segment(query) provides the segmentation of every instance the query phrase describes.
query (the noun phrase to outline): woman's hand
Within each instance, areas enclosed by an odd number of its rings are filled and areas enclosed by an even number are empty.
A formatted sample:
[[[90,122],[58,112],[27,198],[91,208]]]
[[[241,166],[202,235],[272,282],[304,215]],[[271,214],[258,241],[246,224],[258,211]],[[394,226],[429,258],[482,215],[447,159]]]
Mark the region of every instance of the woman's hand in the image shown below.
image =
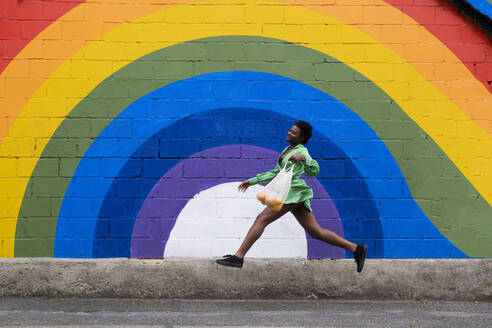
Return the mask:
[[[306,160],[305,156],[300,154],[295,154],[297,155],[293,155],[289,158],[290,162],[291,160],[294,164],[300,161],[302,161]]]
[[[250,185],[248,180],[243,181],[238,187],[238,190],[242,192],[245,192],[247,188],[249,188]]]

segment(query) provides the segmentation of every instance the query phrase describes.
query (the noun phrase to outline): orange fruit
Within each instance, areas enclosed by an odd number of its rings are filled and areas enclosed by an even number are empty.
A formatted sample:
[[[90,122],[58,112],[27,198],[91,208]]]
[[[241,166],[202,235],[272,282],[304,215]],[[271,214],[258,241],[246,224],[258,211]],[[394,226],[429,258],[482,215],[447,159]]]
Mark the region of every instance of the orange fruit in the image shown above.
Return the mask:
[[[270,206],[274,206],[275,204],[275,199],[271,197],[267,196],[266,195],[265,201],[266,205]]]

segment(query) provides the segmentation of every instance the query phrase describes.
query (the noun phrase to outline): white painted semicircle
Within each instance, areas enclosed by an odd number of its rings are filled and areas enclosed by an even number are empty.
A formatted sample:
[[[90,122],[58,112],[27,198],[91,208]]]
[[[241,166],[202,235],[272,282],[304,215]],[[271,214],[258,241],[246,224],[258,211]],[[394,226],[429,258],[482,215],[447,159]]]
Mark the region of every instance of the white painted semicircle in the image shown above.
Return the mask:
[[[263,187],[259,185],[250,186],[244,194],[237,190],[238,182],[230,182],[217,185],[199,193],[189,200],[176,219],[176,223],[171,232],[164,251],[164,258],[175,257],[196,257],[201,258],[220,257],[226,254],[234,254],[241,244],[256,217],[265,207],[256,198],[256,194]],[[245,256],[251,258],[307,258],[307,243],[305,231],[297,221],[291,212],[289,212],[282,217],[266,227],[265,231]]]

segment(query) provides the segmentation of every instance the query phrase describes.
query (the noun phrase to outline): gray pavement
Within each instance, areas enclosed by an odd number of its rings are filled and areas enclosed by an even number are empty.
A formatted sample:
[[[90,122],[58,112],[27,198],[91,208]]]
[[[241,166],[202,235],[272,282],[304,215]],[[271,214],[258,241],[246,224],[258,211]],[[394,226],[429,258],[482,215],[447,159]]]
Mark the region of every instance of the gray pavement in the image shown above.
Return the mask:
[[[35,258],[31,259],[16,258],[12,259],[0,259],[0,297],[52,297],[97,298],[155,298],[178,299],[302,299],[310,297],[347,299],[406,300],[421,299],[455,301],[492,301],[492,259],[367,259],[362,273],[357,273],[353,259],[323,260],[289,259],[246,259],[243,269],[223,267],[216,264],[214,259],[177,258],[154,260],[120,259],[57,259]]]
[[[0,298],[0,326],[8,326],[41,327],[46,326],[69,327],[79,327],[83,326],[100,327],[114,326],[123,327],[146,327],[151,326],[174,327],[203,327],[218,326],[241,327],[418,327],[489,327],[492,320],[492,303],[480,302],[373,300],[348,300],[324,299],[302,300],[186,300],[152,299],[86,299],[10,298]]]

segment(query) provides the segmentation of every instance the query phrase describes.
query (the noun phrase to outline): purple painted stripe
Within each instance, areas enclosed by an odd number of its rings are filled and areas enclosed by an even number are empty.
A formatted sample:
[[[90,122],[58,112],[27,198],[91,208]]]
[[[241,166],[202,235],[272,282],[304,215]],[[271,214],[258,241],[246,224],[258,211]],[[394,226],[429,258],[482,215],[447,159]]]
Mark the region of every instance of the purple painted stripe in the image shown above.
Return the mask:
[[[179,214],[190,199],[198,193],[219,184],[236,181],[242,181],[253,176],[257,173],[268,171],[274,167],[279,153],[261,147],[242,145],[233,145],[213,148],[197,153],[182,161],[167,172],[153,188],[142,206],[136,219],[131,242],[131,258],[162,258],[168,238]],[[343,226],[334,203],[319,181],[314,178],[310,178],[305,180],[313,190],[315,197],[312,201],[313,212],[321,226],[343,236]],[[308,258],[346,258],[344,250],[313,239],[307,236],[308,248]],[[239,160],[236,154],[241,154]]]

